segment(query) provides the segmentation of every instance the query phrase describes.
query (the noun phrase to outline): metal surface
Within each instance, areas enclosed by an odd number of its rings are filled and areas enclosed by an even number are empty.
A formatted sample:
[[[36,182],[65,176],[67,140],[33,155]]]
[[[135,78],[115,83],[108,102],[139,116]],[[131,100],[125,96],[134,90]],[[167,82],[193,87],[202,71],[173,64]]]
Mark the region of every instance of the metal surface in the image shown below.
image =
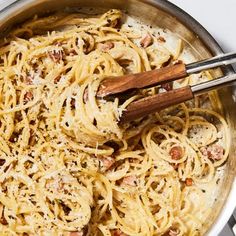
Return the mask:
[[[231,64],[236,63],[236,53],[234,52],[235,53],[230,53],[221,55],[208,59],[202,61],[196,62],[186,65],[186,70],[188,74],[191,74],[214,68],[219,67],[217,66],[227,65]]]
[[[232,215],[229,220],[228,223],[230,227],[230,229],[231,229],[233,234],[236,235],[236,220],[234,216],[235,215]]]
[[[22,22],[36,14],[40,15],[46,12],[58,10],[63,10],[69,7],[75,9],[79,7],[112,8],[116,8],[128,11],[129,14],[139,18],[142,22],[156,26],[169,29],[180,36],[185,41],[185,47],[193,53],[198,60],[205,59],[217,55],[221,55],[223,52],[217,43],[212,37],[201,25],[185,12],[174,5],[165,0],[104,0],[43,0],[20,0],[0,12],[0,37],[4,37],[13,25]],[[223,105],[223,111],[229,125],[231,133],[231,148],[229,157],[226,166],[226,175],[223,176],[223,182],[220,189],[219,195],[215,203],[212,207],[214,210],[205,222],[204,229],[211,236],[217,236],[227,222],[235,207],[236,203],[235,198],[236,188],[233,184],[235,179],[236,161],[235,155],[236,135],[236,91],[234,87],[228,87],[219,91],[219,95]],[[228,75],[234,73],[231,66],[223,66],[222,71],[218,70],[212,71],[213,76],[218,77],[223,75]],[[234,187],[231,191],[232,185]]]
[[[219,89],[223,87],[232,85],[236,80],[236,74],[231,74],[233,75],[228,75],[220,78],[216,78],[216,79],[205,82],[195,85],[191,86],[192,91],[194,95],[199,95],[210,91],[215,89]]]

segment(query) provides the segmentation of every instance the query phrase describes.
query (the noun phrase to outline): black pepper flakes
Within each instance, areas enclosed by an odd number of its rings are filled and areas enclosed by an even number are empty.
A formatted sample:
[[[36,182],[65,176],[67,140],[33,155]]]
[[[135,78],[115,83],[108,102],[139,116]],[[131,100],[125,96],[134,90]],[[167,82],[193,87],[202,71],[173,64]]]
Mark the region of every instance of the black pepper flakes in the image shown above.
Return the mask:
[[[81,162],[81,166],[84,168],[87,168],[87,162],[83,162],[82,164]]]

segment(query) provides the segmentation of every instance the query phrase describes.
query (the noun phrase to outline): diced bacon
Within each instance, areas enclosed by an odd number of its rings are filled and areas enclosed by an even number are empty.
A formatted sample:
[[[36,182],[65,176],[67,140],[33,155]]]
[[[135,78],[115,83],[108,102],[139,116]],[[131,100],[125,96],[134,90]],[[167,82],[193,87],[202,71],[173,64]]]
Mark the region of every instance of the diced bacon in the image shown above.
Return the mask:
[[[140,42],[140,45],[144,48],[146,48],[152,44],[153,40],[152,36],[148,33],[147,34]]]
[[[110,169],[115,162],[115,159],[111,157],[107,157],[109,156],[100,158],[102,163],[102,166],[105,171]]]
[[[224,154],[224,150],[222,146],[215,144],[214,145],[206,147],[204,147],[200,148],[200,150],[204,156],[205,156],[213,160],[221,160]]]
[[[163,43],[166,42],[165,38],[161,36],[160,35],[157,39],[158,41]]]
[[[177,160],[181,159],[183,155],[183,151],[181,147],[179,146],[175,146],[173,147],[172,147],[169,153],[171,157],[173,160]]]
[[[126,236],[128,235],[124,233],[119,229],[115,229],[117,230],[113,230],[112,235],[115,236]]]
[[[186,186],[192,186],[193,185],[193,181],[192,178],[186,178],[185,182]]]
[[[98,49],[102,51],[103,52],[107,52],[111,49],[114,48],[114,43],[112,42],[106,42],[102,44],[98,44]]]
[[[173,82],[168,82],[170,83],[165,83],[161,85],[161,88],[166,89],[164,90],[169,91],[173,89]]]
[[[208,153],[207,149],[209,148],[205,147],[201,147],[200,150],[203,155],[208,157]]]
[[[26,92],[24,96],[24,103],[26,103],[32,100],[33,100],[33,93],[29,91],[30,92]]]
[[[55,50],[53,51],[51,51],[48,53],[50,58],[56,63],[58,63],[61,59],[62,61],[63,55],[63,54],[61,50],[56,50],[58,51]]]
[[[33,83],[33,77],[28,75],[28,76],[25,77],[24,82],[28,85],[32,85]]]
[[[3,215],[0,219],[0,223],[3,225],[7,225],[8,223],[4,216]]]
[[[72,232],[71,231],[70,236],[83,236],[83,232],[81,231],[77,231],[76,232]]]
[[[133,187],[137,186],[137,177],[133,175],[134,176],[128,176],[123,178],[121,183],[122,185],[126,185],[133,186]]]

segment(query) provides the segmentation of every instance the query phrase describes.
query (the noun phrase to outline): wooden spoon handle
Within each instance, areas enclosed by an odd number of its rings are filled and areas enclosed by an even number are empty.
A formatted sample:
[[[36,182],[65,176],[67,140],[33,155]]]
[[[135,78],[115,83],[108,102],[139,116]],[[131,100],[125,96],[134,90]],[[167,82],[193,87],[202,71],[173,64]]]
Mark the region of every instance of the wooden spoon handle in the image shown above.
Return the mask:
[[[146,72],[136,74],[132,74],[119,77],[112,77],[108,78],[103,81],[102,82],[97,93],[98,98],[99,97],[103,97],[105,96],[119,93],[132,89],[144,88],[152,86],[159,84],[170,82],[177,79],[187,76],[186,68],[185,64],[181,63],[182,64],[178,64],[171,66]]]
[[[150,114],[180,103],[189,100],[193,98],[193,93],[190,86],[186,86],[186,87],[181,88],[162,93],[147,97],[131,103],[123,113],[121,118],[121,122],[128,122],[134,120],[138,118],[144,117]]]

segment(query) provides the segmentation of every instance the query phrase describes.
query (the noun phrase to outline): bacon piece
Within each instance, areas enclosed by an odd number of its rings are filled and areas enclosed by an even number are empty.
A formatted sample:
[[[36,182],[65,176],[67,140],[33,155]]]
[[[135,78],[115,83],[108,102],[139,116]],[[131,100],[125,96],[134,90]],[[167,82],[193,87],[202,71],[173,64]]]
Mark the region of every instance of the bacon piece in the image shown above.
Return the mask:
[[[8,223],[4,216],[3,215],[0,219],[0,223],[3,225],[8,225]]]
[[[193,185],[193,181],[192,178],[186,178],[185,182],[186,186],[192,186]]]
[[[61,50],[54,50],[52,51],[51,51],[48,53],[50,58],[56,63],[58,63],[61,59],[62,61],[63,55],[63,54]]]
[[[83,236],[83,232],[81,231],[74,231],[76,232],[72,232],[71,231],[70,236]]]
[[[144,48],[146,48],[152,44],[153,40],[152,36],[148,33],[147,34],[140,42],[140,45]]]
[[[171,82],[167,83],[161,84],[161,88],[166,89],[164,90],[169,91],[173,89],[173,82]]]
[[[124,233],[119,229],[115,229],[117,230],[113,230],[112,233],[113,236],[126,236],[128,235]]]
[[[108,42],[110,41],[106,42],[102,44],[98,44],[98,47],[97,48],[103,52],[107,52],[111,49],[114,48],[114,43],[112,42]]]
[[[173,160],[177,160],[181,159],[183,155],[183,151],[181,147],[179,146],[175,146],[173,147],[172,147],[169,153],[171,157]]]
[[[33,100],[33,93],[29,91],[25,93],[24,98],[24,102],[25,104],[32,100]]]
[[[133,175],[132,176],[128,176],[123,178],[121,183],[122,185],[126,185],[133,186],[133,187],[137,186],[137,177]]]
[[[24,82],[28,85],[32,85],[33,83],[33,77],[28,75],[28,76],[25,77]]]
[[[102,166],[105,171],[110,169],[115,162],[115,159],[111,157],[107,157],[109,156],[100,158],[101,162],[102,162]]]
[[[200,148],[200,150],[204,156],[205,156],[213,160],[221,160],[224,154],[224,150],[223,147],[217,144],[213,144],[212,146],[204,147]]]

